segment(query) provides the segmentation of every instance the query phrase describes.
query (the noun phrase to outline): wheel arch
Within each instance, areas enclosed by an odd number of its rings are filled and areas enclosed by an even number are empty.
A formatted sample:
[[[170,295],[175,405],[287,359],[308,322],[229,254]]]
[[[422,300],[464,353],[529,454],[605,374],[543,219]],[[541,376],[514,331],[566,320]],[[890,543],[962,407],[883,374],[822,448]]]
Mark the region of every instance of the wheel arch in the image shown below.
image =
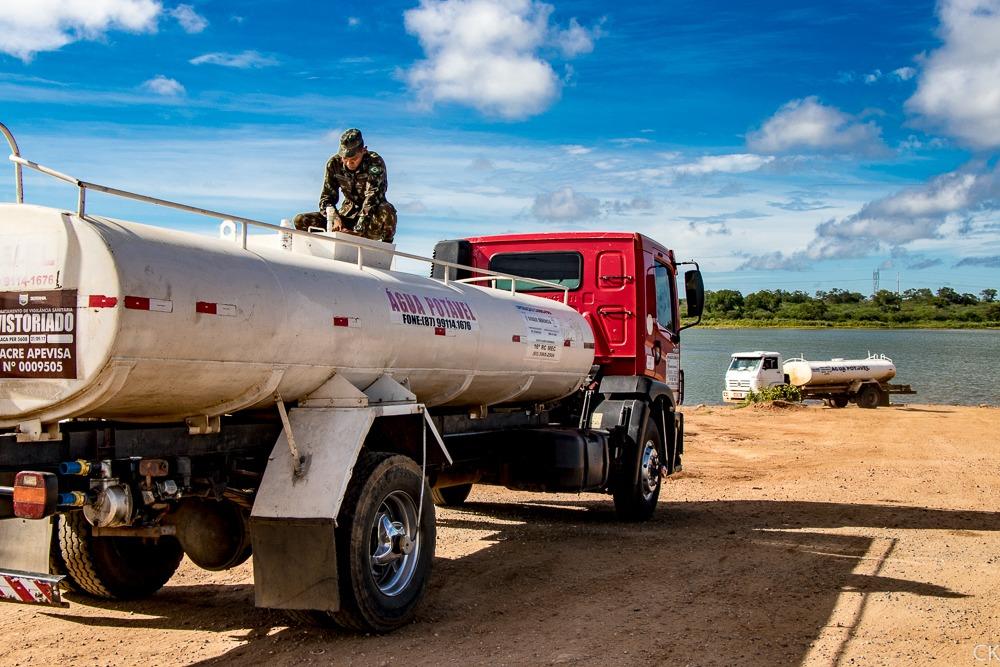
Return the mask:
[[[640,440],[648,419],[656,419],[660,433],[659,451],[662,461],[667,462],[668,473],[678,467],[683,445],[683,418],[676,408],[675,394],[668,385],[644,376],[607,376],[602,379],[598,392],[603,398],[595,407],[590,421],[591,427],[611,429],[613,446],[618,450],[612,458],[617,461],[612,470],[614,475],[628,474],[633,482],[638,481],[640,448],[634,447],[635,460],[622,460],[622,454],[630,450],[626,445],[636,443]]]

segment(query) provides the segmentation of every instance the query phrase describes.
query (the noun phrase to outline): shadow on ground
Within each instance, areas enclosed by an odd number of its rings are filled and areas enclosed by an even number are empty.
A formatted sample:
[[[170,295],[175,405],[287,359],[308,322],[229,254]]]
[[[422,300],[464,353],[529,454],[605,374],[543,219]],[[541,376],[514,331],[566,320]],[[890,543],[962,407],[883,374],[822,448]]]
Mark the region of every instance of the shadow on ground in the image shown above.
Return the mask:
[[[897,592],[939,599],[966,597],[973,592],[949,590],[932,582],[855,574],[860,559],[880,556],[870,551],[876,538],[820,532],[840,528],[976,531],[1000,531],[1000,513],[934,510],[904,506],[744,500],[661,504],[653,522],[620,525],[607,500],[570,502],[542,500],[525,504],[474,503],[439,515],[440,529],[471,529],[490,545],[460,559],[436,558],[431,586],[415,623],[390,635],[376,638],[316,629],[288,628],[281,613],[254,609],[251,586],[169,586],[148,601],[106,606],[134,611],[140,618],[85,617],[53,611],[53,615],[84,624],[233,632],[247,643],[205,664],[234,664],[267,660],[269,664],[299,664],[304,662],[442,664],[490,661],[515,664],[555,662],[737,664],[799,664],[824,628],[844,591]]]

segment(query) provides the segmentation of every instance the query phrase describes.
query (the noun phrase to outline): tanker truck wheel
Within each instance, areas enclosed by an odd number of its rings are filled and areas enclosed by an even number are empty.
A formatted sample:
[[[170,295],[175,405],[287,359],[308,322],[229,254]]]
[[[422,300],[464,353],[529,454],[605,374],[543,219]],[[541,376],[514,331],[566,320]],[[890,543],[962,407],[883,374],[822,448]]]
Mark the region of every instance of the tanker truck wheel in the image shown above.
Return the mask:
[[[463,505],[469,496],[473,487],[473,483],[454,486],[431,489],[431,497],[433,502],[436,506],[449,507],[455,507]]]
[[[859,408],[872,409],[877,408],[880,401],[880,391],[874,386],[870,384],[862,387],[858,394],[856,401]]]
[[[291,618],[321,625],[335,624],[354,631],[383,633],[397,628],[411,621],[428,581],[435,549],[435,510],[420,469],[409,457],[377,452],[364,452],[356,463],[337,521],[336,542],[340,600],[340,610],[335,612],[310,611],[290,612]],[[421,514],[419,518],[421,491],[425,496]]]
[[[57,561],[69,580],[69,587],[96,597],[111,599],[135,599],[148,596],[160,589],[175,572],[183,556],[179,543],[173,537],[162,537],[157,541],[128,537],[94,537],[89,524],[80,511],[60,515],[58,526],[58,542],[59,552]]]
[[[828,399],[830,407],[837,408],[844,408],[848,405],[849,401],[848,397],[844,395],[838,395]]]
[[[655,419],[648,418],[639,446],[642,450],[641,455],[637,457],[636,444],[625,449],[628,462],[638,460],[639,466],[637,480],[630,474],[613,488],[613,495],[616,512],[620,519],[628,521],[647,521],[652,515],[656,506],[661,487],[660,469],[661,465],[659,449],[661,441],[660,433]]]

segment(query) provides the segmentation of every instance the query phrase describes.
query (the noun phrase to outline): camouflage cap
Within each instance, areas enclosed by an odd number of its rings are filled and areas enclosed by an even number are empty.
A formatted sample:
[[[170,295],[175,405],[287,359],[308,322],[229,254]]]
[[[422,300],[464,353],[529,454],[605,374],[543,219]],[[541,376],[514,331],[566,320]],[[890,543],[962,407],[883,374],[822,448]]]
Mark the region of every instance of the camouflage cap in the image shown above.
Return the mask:
[[[355,128],[347,129],[342,135],[340,142],[340,149],[339,154],[343,157],[352,157],[358,153],[364,146],[364,140],[361,131]]]

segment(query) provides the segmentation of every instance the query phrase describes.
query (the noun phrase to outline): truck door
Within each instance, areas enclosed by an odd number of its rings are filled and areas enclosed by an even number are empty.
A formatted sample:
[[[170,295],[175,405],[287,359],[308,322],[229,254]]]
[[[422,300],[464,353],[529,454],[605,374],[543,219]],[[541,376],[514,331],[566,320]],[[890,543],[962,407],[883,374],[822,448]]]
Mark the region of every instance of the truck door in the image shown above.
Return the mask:
[[[676,282],[674,269],[659,260],[654,260],[647,274],[646,350],[646,374],[666,383],[676,392],[680,392],[680,351],[677,334],[678,326],[676,319]]]
[[[784,378],[782,370],[779,363],[779,358],[774,356],[766,356],[763,360],[760,375],[759,388],[769,387],[783,384]]]

